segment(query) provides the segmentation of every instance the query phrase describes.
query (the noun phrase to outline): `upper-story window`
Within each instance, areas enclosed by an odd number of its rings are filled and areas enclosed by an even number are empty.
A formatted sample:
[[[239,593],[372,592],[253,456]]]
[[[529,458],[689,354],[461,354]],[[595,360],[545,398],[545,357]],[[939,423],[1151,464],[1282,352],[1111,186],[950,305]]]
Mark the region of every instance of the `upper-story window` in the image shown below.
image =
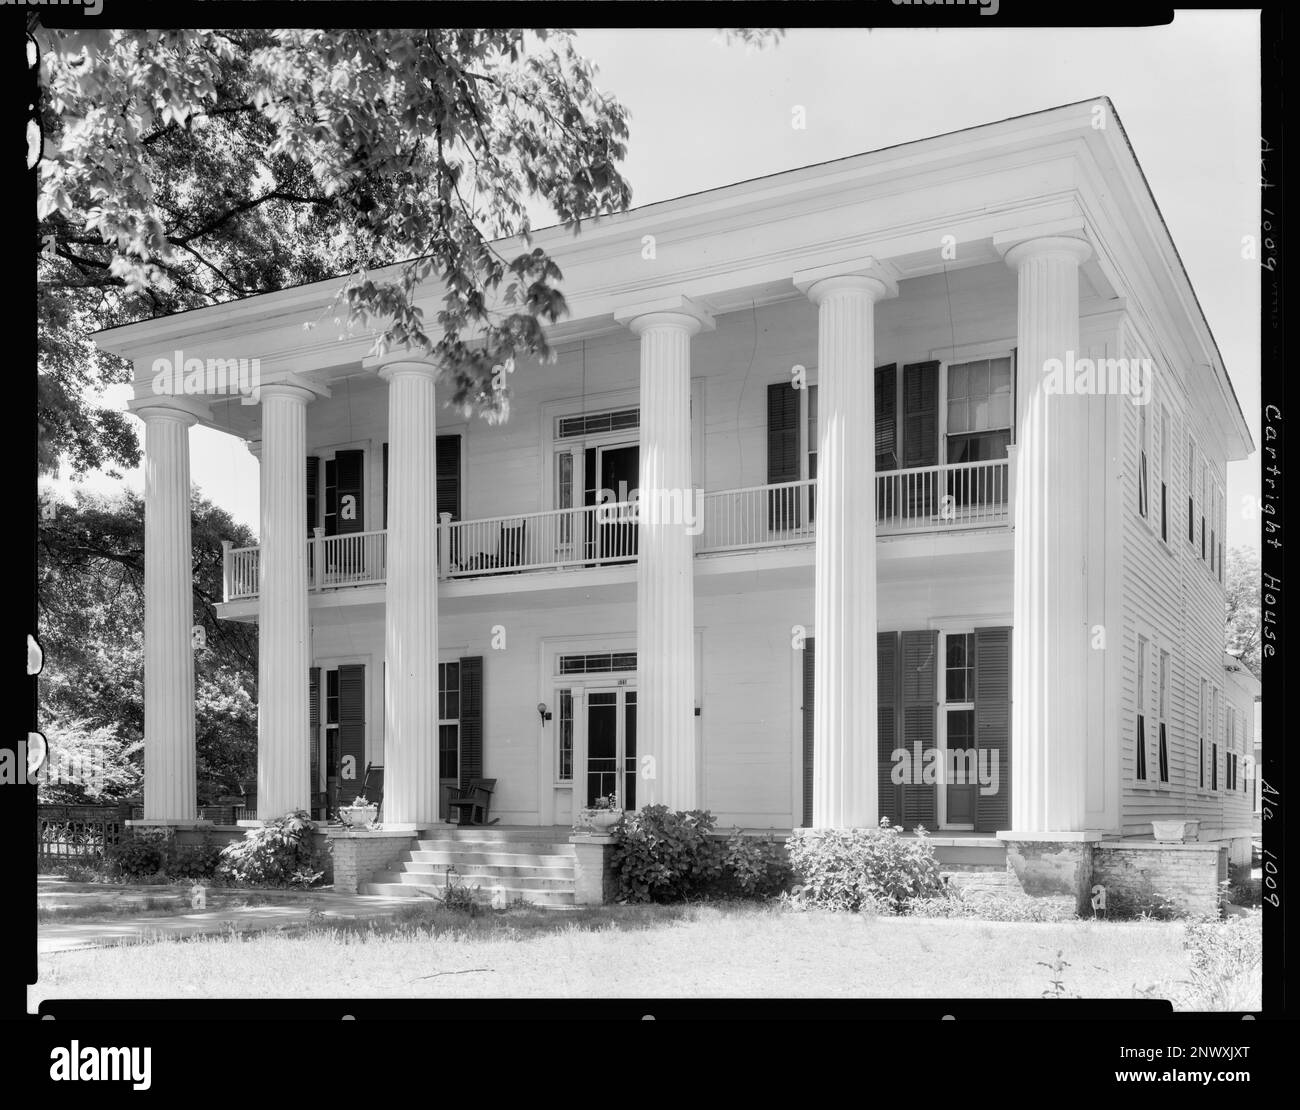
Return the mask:
[[[1137,640],[1136,695],[1135,779],[1147,780],[1146,687],[1149,680],[1148,661],[1148,639],[1140,635]]]
[[[1168,485],[1170,478],[1170,423],[1168,409],[1161,403],[1159,411],[1159,435],[1160,439],[1159,466],[1159,522],[1161,539],[1167,544],[1169,540],[1169,520]]]
[[[1137,479],[1137,511],[1144,519],[1149,517],[1149,492],[1148,469],[1149,445],[1149,428],[1146,404],[1138,407],[1138,456]]]
[[[1005,459],[1011,436],[1013,403],[1011,358],[1007,356],[948,365],[946,414],[947,462],[952,463]]]
[[[1186,479],[1187,515],[1187,538],[1189,544],[1195,545],[1195,491],[1196,441],[1189,431],[1187,439]]]
[[[1206,783],[1206,774],[1207,714],[1207,696],[1208,682],[1202,677],[1199,681],[1198,723],[1198,787],[1204,790]]]
[[[1162,649],[1159,654],[1157,713],[1158,729],[1158,767],[1159,781],[1167,784],[1170,780],[1167,728],[1170,656],[1168,652]]]
[[[1200,467],[1199,537],[1200,549],[1200,556],[1201,560],[1206,560],[1206,514],[1209,489],[1208,476],[1208,463],[1202,457]]]

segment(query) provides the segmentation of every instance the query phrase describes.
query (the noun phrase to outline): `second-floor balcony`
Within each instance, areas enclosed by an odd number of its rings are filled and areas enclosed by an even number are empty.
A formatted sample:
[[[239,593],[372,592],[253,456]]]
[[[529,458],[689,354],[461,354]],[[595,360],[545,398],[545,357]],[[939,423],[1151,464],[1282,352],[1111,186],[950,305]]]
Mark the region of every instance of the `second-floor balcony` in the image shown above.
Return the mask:
[[[639,504],[629,501],[462,521],[442,520],[439,529],[439,578],[449,580],[636,562]],[[879,472],[876,476],[876,520],[878,537],[1010,527],[1009,462],[1004,459]],[[711,492],[678,506],[695,539],[697,557],[812,544],[816,536],[816,480],[809,480]],[[309,589],[314,592],[383,584],[386,577],[386,532],[382,530],[311,538],[305,542]],[[224,563],[224,598],[228,603],[258,596],[259,547],[226,548]]]

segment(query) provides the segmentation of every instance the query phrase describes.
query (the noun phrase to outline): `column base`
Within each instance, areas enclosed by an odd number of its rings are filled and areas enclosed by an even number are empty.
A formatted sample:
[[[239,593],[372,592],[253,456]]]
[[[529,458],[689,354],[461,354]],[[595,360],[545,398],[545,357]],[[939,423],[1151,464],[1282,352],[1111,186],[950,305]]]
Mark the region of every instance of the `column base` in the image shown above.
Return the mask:
[[[1101,841],[1103,833],[1094,831],[1037,832],[1032,831],[1000,831],[995,835],[1006,845],[1006,869],[1015,876],[1024,892],[1031,897],[1069,897],[1074,901],[1078,914],[1090,912],[1094,846]]]
[[[612,853],[615,839],[610,835],[578,833],[570,836],[569,843],[574,846],[575,860],[575,902],[580,905],[599,905],[615,902],[617,894],[617,883],[612,871]]]
[[[394,829],[386,826],[382,829],[329,828],[325,834],[332,863],[334,889],[339,892],[356,894],[380,872],[388,870],[408,851],[413,848],[417,830]]]

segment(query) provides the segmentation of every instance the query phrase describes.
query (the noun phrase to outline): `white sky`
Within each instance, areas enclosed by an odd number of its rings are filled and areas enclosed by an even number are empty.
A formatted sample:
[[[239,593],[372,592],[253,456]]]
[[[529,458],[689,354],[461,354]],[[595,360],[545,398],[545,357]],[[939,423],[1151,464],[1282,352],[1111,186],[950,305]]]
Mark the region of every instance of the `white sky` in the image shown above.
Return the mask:
[[[1256,444],[1259,440],[1259,264],[1241,259],[1242,237],[1259,230],[1259,14],[1252,11],[1179,11],[1172,26],[1152,29],[1083,30],[981,29],[966,31],[795,29],[777,47],[760,52],[724,45],[711,30],[581,31],[578,45],[600,68],[599,86],[619,98],[630,111],[629,155],[623,167],[636,206],[1104,94],[1115,104],[1209,320]],[[192,477],[206,495],[256,530],[258,509],[258,466],[238,439],[198,428],[192,434]],[[1258,546],[1258,522],[1241,507],[1259,492],[1257,457],[1229,466],[1229,546]],[[806,129],[790,127],[795,104],[806,109]],[[87,484],[104,490],[118,483],[97,475]],[[138,470],[124,479],[142,489]]]

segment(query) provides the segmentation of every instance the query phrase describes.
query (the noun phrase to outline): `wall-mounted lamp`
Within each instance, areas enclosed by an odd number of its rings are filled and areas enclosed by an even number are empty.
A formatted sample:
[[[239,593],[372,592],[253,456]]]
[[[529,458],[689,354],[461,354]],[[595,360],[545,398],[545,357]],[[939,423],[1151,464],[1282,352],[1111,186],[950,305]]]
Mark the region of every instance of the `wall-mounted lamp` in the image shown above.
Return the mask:
[[[538,712],[543,724],[552,718],[552,714],[545,702],[539,702],[537,706]]]

